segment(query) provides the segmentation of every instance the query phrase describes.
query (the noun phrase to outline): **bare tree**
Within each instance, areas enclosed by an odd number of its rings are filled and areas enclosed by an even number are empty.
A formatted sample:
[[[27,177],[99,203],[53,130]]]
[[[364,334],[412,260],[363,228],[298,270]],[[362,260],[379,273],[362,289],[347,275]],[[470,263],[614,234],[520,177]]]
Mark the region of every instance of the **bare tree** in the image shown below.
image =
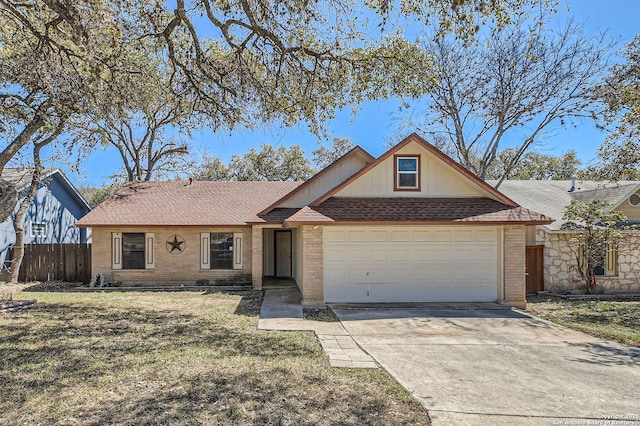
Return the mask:
[[[531,146],[542,139],[546,130],[557,124],[563,125],[574,119],[600,117],[604,106],[593,97],[593,87],[602,77],[612,45],[603,35],[593,37],[582,32],[580,27],[570,22],[557,33],[542,27],[529,30],[524,29],[522,21],[516,21],[469,46],[450,38],[436,38],[425,45],[425,51],[435,59],[437,83],[432,86],[428,98],[429,102],[423,123],[419,127],[424,134],[444,135],[454,149],[457,160],[479,177],[485,179],[505,141],[517,139],[513,153],[497,180],[496,188],[508,176]]]

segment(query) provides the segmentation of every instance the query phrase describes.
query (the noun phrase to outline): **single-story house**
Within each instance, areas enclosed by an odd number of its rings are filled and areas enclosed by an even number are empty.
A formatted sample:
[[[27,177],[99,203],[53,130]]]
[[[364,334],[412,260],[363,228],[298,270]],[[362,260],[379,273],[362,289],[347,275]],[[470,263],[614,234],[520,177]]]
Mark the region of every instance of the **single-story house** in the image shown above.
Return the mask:
[[[78,243],[86,243],[90,238],[90,232],[86,229],[82,229],[75,226],[78,219],[86,215],[91,209],[88,203],[75,187],[58,168],[45,168],[42,174],[43,178],[23,220],[25,244]],[[2,179],[13,183],[18,191],[18,203],[16,211],[31,186],[33,169],[5,168],[2,173]],[[9,250],[15,242],[15,234],[13,226],[13,215],[0,224],[0,264],[6,265]]]
[[[79,221],[78,226],[93,228],[92,274],[104,273],[110,282],[137,283],[193,283],[201,279],[215,280],[250,273],[254,288],[261,289],[264,277],[291,277],[298,284],[304,304],[388,302],[497,302],[517,306],[525,305],[525,255],[526,227],[552,223],[552,218],[524,208],[471,173],[414,133],[377,159],[358,146],[305,182],[144,182],[130,183]]]
[[[547,290],[552,291],[562,291],[583,287],[575,266],[576,262],[575,257],[569,245],[571,234],[561,226],[566,222],[562,219],[565,208],[574,200],[589,202],[595,200],[609,201],[614,209],[622,211],[626,216],[630,224],[640,224],[640,181],[603,182],[591,181],[528,181],[506,180],[499,187],[500,191],[521,205],[555,219],[552,223],[527,228],[526,240],[527,250],[535,251],[536,246],[543,257],[537,261],[542,270],[538,284],[531,282],[529,291]],[[627,244],[621,242],[620,247],[609,247],[603,255],[602,263],[594,271],[597,282],[604,290],[640,290],[640,237],[638,232],[626,232],[624,236]],[[528,266],[529,277],[536,276],[535,255]]]

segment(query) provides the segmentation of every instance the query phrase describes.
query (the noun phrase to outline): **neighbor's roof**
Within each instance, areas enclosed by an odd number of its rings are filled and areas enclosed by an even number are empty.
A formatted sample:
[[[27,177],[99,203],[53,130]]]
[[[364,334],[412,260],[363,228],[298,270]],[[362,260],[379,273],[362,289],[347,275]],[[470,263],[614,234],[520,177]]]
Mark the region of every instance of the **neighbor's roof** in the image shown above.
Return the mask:
[[[68,194],[74,198],[75,198],[78,203],[85,206],[88,212],[91,208],[88,202],[77,189],[62,172],[60,169],[54,168],[43,168],[42,175],[42,182],[46,182],[47,179],[57,178],[58,182],[62,184],[66,189]],[[2,170],[1,178],[14,184],[18,192],[22,191],[30,186],[33,174],[33,168],[6,168]]]
[[[302,182],[284,182],[194,181],[191,185],[185,181],[159,181],[155,182],[135,182],[127,185],[80,220],[76,225],[82,227],[118,225],[123,226],[131,225],[142,226],[176,226],[245,225],[249,222],[260,220],[256,214],[287,193],[299,186]]]
[[[17,190],[19,191],[29,186],[30,186],[34,169],[30,168],[4,168],[2,171],[1,178],[14,184]],[[46,177],[59,170],[55,168],[44,168],[41,176]]]
[[[551,180],[542,181],[526,180],[506,180],[499,186],[499,190],[517,203],[529,209],[542,213],[556,220],[547,227],[552,230],[558,230],[565,222],[562,218],[564,209],[574,199],[582,201],[603,200],[611,202],[615,206],[619,205],[634,192],[640,188],[640,182],[636,181],[605,182],[591,181],[577,181],[575,191],[569,192],[572,185],[570,180],[555,181]],[[494,186],[496,181],[487,181]]]
[[[552,222],[551,218],[525,208],[509,206],[489,198],[344,198],[332,197],[318,206],[307,206],[301,209],[276,209],[261,218],[265,221],[283,222],[289,224],[322,223],[334,223],[338,224],[361,223],[378,224],[387,223],[410,224],[452,224],[456,223],[503,224],[546,224]]]

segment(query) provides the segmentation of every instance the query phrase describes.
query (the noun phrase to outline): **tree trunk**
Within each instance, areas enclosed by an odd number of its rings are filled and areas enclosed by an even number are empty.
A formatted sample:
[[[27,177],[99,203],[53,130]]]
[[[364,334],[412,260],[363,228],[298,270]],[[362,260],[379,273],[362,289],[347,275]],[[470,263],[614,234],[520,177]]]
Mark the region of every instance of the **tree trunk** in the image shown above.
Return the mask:
[[[13,246],[8,281],[14,284],[18,282],[19,271],[24,257],[24,229],[23,220],[27,212],[30,205],[35,198],[42,172],[39,159],[39,157],[34,169],[30,187],[28,193],[22,201],[19,208],[14,217],[13,224],[16,240]]]
[[[54,132],[48,137],[40,142],[35,143],[33,148],[34,166],[31,182],[28,193],[22,201],[14,217],[13,224],[16,236],[16,241],[13,247],[13,251],[11,261],[11,266],[9,270],[9,277],[8,281],[12,283],[17,283],[20,269],[24,256],[24,231],[23,220],[27,212],[30,205],[35,198],[38,187],[42,179],[42,173],[43,169],[40,157],[40,150],[58,137],[63,132],[65,120],[61,120]]]

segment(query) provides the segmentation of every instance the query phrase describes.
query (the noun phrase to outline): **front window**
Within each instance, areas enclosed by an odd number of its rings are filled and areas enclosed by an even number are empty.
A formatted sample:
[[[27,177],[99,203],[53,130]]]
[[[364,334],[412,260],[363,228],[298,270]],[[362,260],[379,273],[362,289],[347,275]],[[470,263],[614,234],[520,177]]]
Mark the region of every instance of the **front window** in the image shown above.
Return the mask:
[[[593,272],[595,276],[618,276],[618,251],[614,244],[608,243],[605,251],[596,263]]]
[[[122,269],[145,269],[145,233],[122,233]]]
[[[211,249],[210,268],[213,269],[233,269],[233,233],[210,233],[210,245]]]
[[[395,190],[419,190],[420,185],[419,172],[419,156],[395,156]]]

